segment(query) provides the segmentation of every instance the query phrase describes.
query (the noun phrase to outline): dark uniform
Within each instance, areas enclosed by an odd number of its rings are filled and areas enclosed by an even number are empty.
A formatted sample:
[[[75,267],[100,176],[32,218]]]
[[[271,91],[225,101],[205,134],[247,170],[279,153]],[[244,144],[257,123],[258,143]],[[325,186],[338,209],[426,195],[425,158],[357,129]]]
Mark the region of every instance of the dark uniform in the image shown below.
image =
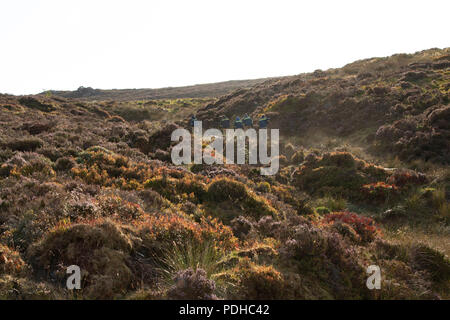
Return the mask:
[[[253,125],[253,120],[246,114],[243,119],[243,121],[244,125],[248,127],[252,127]]]
[[[220,122],[221,128],[226,129],[230,128],[230,122],[229,117],[228,119],[225,115],[224,118],[223,116]]]
[[[191,127],[195,127],[194,126],[195,121],[197,121],[196,117],[193,115],[192,115],[190,120],[189,123]]]
[[[268,124],[269,118],[268,118],[264,115],[263,114],[259,120],[259,128],[267,128]]]
[[[234,123],[235,128],[237,129],[241,128],[241,129],[243,128],[243,124],[241,119],[238,117],[236,117],[236,119]]]

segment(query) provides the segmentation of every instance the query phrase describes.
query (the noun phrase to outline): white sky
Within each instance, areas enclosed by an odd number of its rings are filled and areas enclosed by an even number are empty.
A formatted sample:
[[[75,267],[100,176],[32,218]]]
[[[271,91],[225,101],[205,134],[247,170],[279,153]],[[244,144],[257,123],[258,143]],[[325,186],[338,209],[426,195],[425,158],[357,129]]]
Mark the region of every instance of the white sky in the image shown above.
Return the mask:
[[[358,59],[404,52],[409,53],[434,47],[444,48],[450,46],[450,1],[393,1],[335,1],[312,1],[180,0],[147,1],[129,0],[0,0],[0,92],[18,94],[36,93],[50,89],[73,90],[82,85],[97,88],[151,88],[295,74],[341,66]]]

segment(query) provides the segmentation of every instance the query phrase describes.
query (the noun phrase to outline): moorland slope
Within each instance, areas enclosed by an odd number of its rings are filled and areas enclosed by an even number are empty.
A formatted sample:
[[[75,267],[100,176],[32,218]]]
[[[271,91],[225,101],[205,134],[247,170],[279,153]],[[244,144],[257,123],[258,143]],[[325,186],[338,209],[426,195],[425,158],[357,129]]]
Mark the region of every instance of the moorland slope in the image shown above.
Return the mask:
[[[85,99],[55,93],[32,96],[0,95],[0,298],[9,299],[408,299],[450,298],[450,282],[449,129],[450,54],[448,50],[432,49],[412,54],[358,61],[342,68],[270,80],[219,97],[148,99],[132,96]],[[261,176],[256,165],[203,165],[173,166],[170,157],[170,134],[175,128],[186,125],[190,114],[194,113],[208,126],[216,126],[220,115],[237,116],[246,112],[256,118],[264,112],[270,116],[270,127],[281,129],[280,171],[275,176]],[[66,290],[66,268],[76,264],[82,269],[82,290]],[[366,269],[370,264],[381,267],[382,281],[380,290],[368,290]]]

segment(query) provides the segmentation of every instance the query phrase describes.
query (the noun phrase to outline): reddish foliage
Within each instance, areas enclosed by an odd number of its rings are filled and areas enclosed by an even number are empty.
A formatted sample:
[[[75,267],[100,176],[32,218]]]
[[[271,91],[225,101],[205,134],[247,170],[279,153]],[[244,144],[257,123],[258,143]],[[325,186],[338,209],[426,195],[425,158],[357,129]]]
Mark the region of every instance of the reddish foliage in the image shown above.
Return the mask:
[[[366,184],[362,186],[362,192],[365,197],[364,201],[365,200],[380,201],[384,201],[388,199],[392,198],[398,195],[399,191],[397,186],[392,184],[388,184],[384,182],[378,182],[376,183]]]
[[[353,227],[360,237],[363,242],[369,242],[375,239],[381,232],[375,223],[373,219],[366,217],[347,211],[340,212],[334,212],[329,214],[325,216],[321,222],[322,225],[332,225],[336,222],[342,222],[347,224]]]
[[[397,170],[388,178],[387,182],[390,184],[394,184],[400,187],[403,187],[409,185],[419,185],[423,184],[427,182],[427,178],[424,174],[413,171],[414,170],[400,169],[402,170]]]

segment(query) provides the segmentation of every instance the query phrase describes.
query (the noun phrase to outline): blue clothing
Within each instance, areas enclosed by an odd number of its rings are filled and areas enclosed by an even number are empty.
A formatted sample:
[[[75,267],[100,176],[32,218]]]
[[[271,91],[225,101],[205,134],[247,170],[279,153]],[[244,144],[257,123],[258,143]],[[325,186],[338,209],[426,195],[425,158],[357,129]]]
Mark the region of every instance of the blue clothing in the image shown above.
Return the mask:
[[[239,117],[236,117],[236,119],[234,123],[235,128],[241,128],[242,130],[243,126],[242,122]]]
[[[251,118],[249,117],[245,117],[243,120],[244,125],[250,127],[253,125],[253,122]]]
[[[262,128],[267,128],[268,123],[268,119],[266,118],[261,118],[259,121],[259,127]]]

